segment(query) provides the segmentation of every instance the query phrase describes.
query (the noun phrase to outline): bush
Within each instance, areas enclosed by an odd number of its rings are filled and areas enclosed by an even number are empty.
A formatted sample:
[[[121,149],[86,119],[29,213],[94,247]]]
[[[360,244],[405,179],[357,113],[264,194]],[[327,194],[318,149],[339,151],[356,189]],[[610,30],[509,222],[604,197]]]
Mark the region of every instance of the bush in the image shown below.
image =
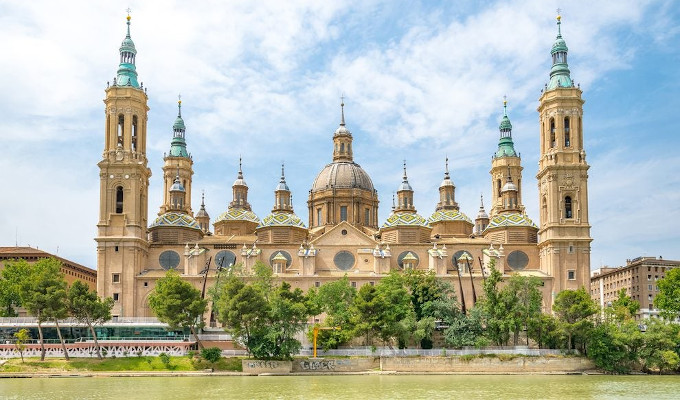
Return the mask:
[[[220,360],[221,356],[221,349],[217,347],[212,347],[210,348],[205,348],[201,350],[201,357],[208,361],[212,363],[214,363]]]
[[[169,367],[170,363],[170,358],[166,353],[162,352],[163,353],[160,353],[158,357],[165,366],[167,368]]]

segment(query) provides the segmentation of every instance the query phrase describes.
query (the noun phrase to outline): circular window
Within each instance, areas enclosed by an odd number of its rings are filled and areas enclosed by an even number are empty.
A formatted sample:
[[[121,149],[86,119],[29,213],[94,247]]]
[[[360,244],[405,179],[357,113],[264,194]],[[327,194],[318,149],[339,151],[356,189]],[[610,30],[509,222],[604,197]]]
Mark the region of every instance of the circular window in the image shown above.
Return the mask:
[[[222,250],[217,253],[215,257],[215,263],[218,269],[226,268],[230,268],[232,266],[236,263],[236,255],[232,252],[228,250]]]
[[[519,250],[517,250],[510,253],[507,258],[507,262],[510,267],[514,270],[521,270],[525,268],[528,264],[529,260],[527,254]]]
[[[177,252],[170,250],[162,252],[159,258],[159,262],[162,268],[166,270],[173,269],[179,265],[180,261],[180,257]]]
[[[355,258],[353,254],[348,251],[343,250],[337,253],[334,258],[334,262],[337,268],[345,271],[349,270],[353,267],[355,262]]]
[[[343,229],[341,232],[342,235],[347,235],[348,231],[347,233],[347,230]]]
[[[461,250],[454,253],[454,254],[451,259],[452,264],[453,264],[455,268],[457,265],[458,260],[465,255],[471,259],[472,261],[473,259],[470,253],[471,252],[469,252],[465,250]]]
[[[274,267],[273,263],[273,259],[278,255],[280,254],[287,259],[286,268],[289,268],[292,262],[292,258],[290,254],[288,252],[281,250],[277,250],[272,253],[269,258],[269,266]]]
[[[403,269],[404,260],[406,257],[406,263],[410,262],[412,268],[416,268],[418,266],[419,262],[419,258],[417,254],[413,251],[405,251],[401,253],[400,253],[398,257],[397,258],[397,263],[399,267]]]

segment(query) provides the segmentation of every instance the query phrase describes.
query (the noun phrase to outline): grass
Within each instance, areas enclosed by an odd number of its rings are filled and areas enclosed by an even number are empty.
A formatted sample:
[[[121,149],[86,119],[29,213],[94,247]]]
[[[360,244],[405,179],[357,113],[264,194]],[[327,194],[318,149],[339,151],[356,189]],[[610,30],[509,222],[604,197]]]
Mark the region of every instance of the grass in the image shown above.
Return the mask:
[[[111,372],[128,371],[132,372],[165,371],[202,371],[211,368],[216,371],[242,371],[241,357],[221,358],[217,363],[211,363],[199,358],[191,358],[184,356],[170,357],[167,365],[163,363],[159,357],[145,357],[106,358],[102,360],[86,358],[73,358],[69,361],[62,359],[49,359],[42,362],[37,358],[26,358],[25,364],[19,359],[9,359],[0,369],[0,373],[49,373],[78,372]]]

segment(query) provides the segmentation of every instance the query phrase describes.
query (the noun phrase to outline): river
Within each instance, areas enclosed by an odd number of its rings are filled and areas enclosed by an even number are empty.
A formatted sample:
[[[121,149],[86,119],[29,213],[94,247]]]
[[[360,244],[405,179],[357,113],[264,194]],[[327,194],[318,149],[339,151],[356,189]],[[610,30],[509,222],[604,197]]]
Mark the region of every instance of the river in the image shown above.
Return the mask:
[[[159,399],[167,400],[180,399],[354,399],[498,399],[580,399],[644,399],[649,400],[678,399],[680,395],[680,376],[559,376],[515,375],[511,376],[467,375],[345,375],[341,376],[230,376],[212,377],[52,378],[16,378],[0,379],[0,399],[142,399],[146,400]]]

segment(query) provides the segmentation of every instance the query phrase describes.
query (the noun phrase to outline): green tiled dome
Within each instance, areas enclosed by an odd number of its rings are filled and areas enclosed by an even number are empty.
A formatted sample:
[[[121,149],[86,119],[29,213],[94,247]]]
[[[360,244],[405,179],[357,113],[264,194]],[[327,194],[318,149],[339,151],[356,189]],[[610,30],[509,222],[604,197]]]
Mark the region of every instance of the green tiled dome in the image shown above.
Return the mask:
[[[260,224],[257,228],[267,227],[268,226],[291,226],[303,228],[306,228],[304,224],[300,218],[296,215],[292,213],[280,212],[273,212],[273,213],[264,218]]]
[[[250,211],[244,209],[236,208],[229,208],[228,210],[217,217],[215,223],[222,221],[246,221],[256,223],[259,225],[261,221],[259,219],[256,214]]]
[[[457,210],[441,210],[433,213],[429,218],[427,223],[431,224],[442,221],[464,221],[468,223],[473,224],[470,218],[464,214]]]
[[[519,227],[524,226],[528,227],[537,228],[533,221],[525,215],[516,213],[508,213],[506,214],[500,214],[493,217],[488,226],[486,230],[492,229],[500,227],[517,226]]]
[[[201,230],[200,226],[194,218],[187,214],[180,213],[174,212],[167,212],[157,217],[155,221],[151,224],[149,228],[161,227],[162,226],[191,228],[192,229]]]
[[[398,226],[418,226],[429,227],[428,221],[420,215],[415,213],[410,213],[398,212],[389,216],[387,220],[382,226],[382,228],[386,228]]]

